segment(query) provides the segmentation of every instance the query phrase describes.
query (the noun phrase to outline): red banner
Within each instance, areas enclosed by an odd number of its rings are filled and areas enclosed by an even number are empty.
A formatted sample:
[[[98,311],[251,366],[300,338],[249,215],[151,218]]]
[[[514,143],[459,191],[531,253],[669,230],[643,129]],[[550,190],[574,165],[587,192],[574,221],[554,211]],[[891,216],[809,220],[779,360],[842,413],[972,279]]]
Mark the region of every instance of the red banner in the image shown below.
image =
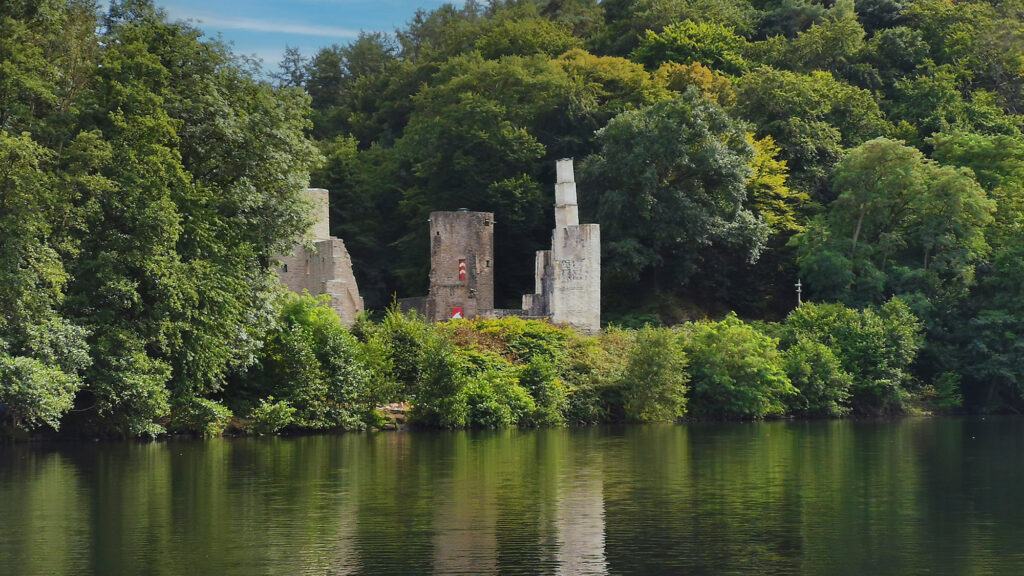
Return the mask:
[[[451,319],[460,319],[464,318],[464,307],[451,307]]]
[[[459,280],[467,280],[467,274],[466,259],[459,259]]]

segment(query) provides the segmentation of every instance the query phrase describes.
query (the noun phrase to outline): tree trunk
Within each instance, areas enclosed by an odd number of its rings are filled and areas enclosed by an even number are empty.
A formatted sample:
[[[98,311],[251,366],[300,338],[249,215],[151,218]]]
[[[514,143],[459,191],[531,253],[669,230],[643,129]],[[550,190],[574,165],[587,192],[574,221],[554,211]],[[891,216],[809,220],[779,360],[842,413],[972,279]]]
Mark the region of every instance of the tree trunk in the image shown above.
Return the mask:
[[[850,259],[853,260],[855,253],[860,233],[861,233],[863,222],[866,215],[866,203],[862,203],[860,214],[858,218],[857,225],[853,235],[850,255]]]

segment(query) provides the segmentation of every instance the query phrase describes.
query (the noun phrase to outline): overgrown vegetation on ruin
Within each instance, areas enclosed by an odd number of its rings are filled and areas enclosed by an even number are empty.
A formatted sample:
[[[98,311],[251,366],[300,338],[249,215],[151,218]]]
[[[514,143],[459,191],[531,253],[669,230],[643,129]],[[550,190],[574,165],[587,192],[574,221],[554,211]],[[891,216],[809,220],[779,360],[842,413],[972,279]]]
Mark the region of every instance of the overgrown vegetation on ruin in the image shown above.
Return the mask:
[[[49,427],[138,437],[173,429],[214,433],[234,414],[260,422],[261,431],[290,426],[315,429],[373,425],[378,416],[370,407],[394,399],[415,399],[414,419],[444,426],[667,419],[892,413],[920,407],[1021,411],[1024,407],[1024,203],[1024,137],[1020,114],[1024,92],[1024,35],[1018,2],[743,0],[526,0],[450,6],[419,14],[396,34],[373,34],[305,56],[289,50],[275,80],[187,25],[171,23],[147,0],[118,1],[100,17],[89,0],[0,0],[0,421],[5,430]],[[428,257],[419,240],[429,210],[474,209],[495,212],[497,305],[530,290],[534,251],[549,241],[554,158],[576,157],[583,219],[602,225],[605,318],[638,331],[611,330],[593,340],[527,322],[524,342],[505,335],[517,321],[426,326],[393,314],[346,332],[313,306],[282,296],[270,264],[305,226],[300,191],[309,180],[332,191],[334,234],[345,240],[369,306],[382,311],[394,296],[422,293]],[[793,310],[797,277],[812,304]]]

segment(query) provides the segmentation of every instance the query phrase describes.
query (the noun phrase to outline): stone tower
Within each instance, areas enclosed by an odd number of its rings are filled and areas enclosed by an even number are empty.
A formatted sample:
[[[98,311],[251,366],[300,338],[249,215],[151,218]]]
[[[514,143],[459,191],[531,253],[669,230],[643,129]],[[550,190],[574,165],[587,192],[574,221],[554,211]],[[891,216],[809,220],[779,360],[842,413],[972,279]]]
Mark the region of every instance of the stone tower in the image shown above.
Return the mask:
[[[307,290],[311,295],[328,294],[331,298],[331,306],[346,325],[351,325],[364,308],[352,270],[351,260],[342,239],[330,236],[328,191],[324,189],[305,189],[305,194],[313,204],[313,223],[305,236],[297,241],[291,253],[278,257],[278,272],[283,284],[297,294]]]
[[[523,296],[523,308],[529,316],[548,316],[554,322],[568,324],[584,332],[593,333],[600,331],[600,232],[598,224],[579,224],[578,206],[572,159],[561,159],[556,165],[555,204],[555,227],[553,231],[551,250],[537,251],[535,267],[535,294]]]
[[[460,317],[472,318],[490,311],[494,305],[494,280],[493,243],[494,219],[493,212],[454,211],[436,212],[430,213],[431,266],[429,295],[422,310],[428,318],[439,321]]]

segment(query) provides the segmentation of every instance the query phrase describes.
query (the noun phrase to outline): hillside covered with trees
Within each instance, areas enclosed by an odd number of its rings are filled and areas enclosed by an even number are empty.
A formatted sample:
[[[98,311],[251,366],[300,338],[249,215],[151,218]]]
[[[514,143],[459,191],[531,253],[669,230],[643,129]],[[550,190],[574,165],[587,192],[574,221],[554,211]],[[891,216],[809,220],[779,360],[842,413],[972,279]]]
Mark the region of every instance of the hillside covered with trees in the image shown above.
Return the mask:
[[[89,0],[0,0],[0,419],[7,430],[62,425],[89,433],[152,435],[167,429],[211,433],[224,428],[232,410],[269,430],[351,428],[378,425],[377,404],[409,399],[420,423],[452,427],[631,420],[899,413],[923,409],[1024,410],[1024,136],[1019,112],[1024,96],[1024,4],[1012,1],[606,0],[469,3],[417,14],[404,28],[306,54],[287,49],[278,70],[264,70],[186,24],[170,22],[149,0],[118,1],[104,14]],[[422,293],[427,278],[426,219],[429,211],[465,208],[496,212],[497,304],[512,303],[532,286],[533,252],[550,242],[555,158],[576,157],[583,218],[603,226],[604,317],[623,327],[590,339],[541,323],[469,321],[433,327],[393,311],[344,330],[311,300],[283,295],[271,264],[306,224],[300,191],[308,182],[331,190],[333,233],[346,241],[367,305],[383,312],[394,297]],[[811,304],[794,310],[797,278]]]

